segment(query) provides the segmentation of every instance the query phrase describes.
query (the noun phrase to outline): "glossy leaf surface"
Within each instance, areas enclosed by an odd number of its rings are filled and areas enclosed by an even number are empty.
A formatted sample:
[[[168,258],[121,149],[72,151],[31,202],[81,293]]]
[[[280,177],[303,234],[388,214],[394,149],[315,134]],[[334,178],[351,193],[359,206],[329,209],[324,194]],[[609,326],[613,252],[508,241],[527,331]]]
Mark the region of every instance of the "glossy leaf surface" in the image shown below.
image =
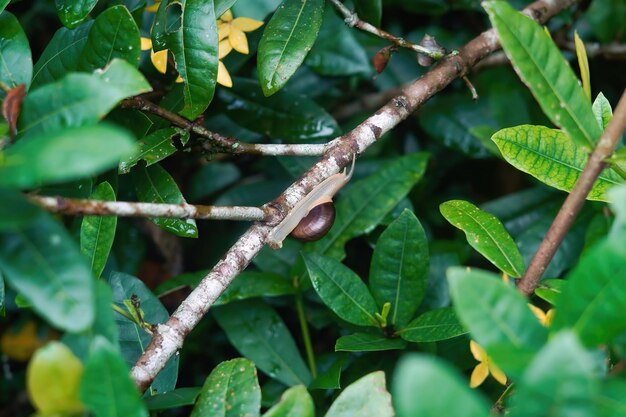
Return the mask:
[[[16,17],[8,12],[0,12],[0,82],[11,88],[18,86],[20,84],[30,85],[33,68],[31,53],[28,39]],[[0,92],[0,97],[4,96],[4,92]]]
[[[316,39],[322,23],[324,0],[284,0],[280,7],[275,12],[264,31],[259,45],[258,56],[258,63],[259,79],[264,95],[269,96],[280,90],[293,75],[301,64],[314,43]]]
[[[375,301],[361,278],[350,269],[334,259],[316,254],[308,253],[303,255],[313,286],[326,305],[344,320],[357,325],[366,326],[378,326],[375,316],[377,309]]]
[[[456,314],[451,307],[446,307],[428,311],[422,314],[402,328],[397,333],[405,340],[413,342],[431,342],[449,339],[467,333],[467,331],[458,319]]]
[[[395,415],[391,402],[391,397],[386,388],[384,371],[377,371],[364,376],[353,383],[344,389],[333,403],[324,417],[348,417],[358,415],[361,417],[391,417]]]
[[[94,277],[99,278],[103,271],[113,244],[117,222],[117,216],[85,216],[81,224],[80,239],[80,248],[82,253],[86,256],[90,263],[92,271]],[[115,201],[115,193],[109,182],[102,182],[91,195],[91,200]]]
[[[159,165],[153,165],[149,167],[140,167],[135,173],[136,188],[138,196],[141,201],[156,203],[165,203],[180,204],[186,202],[176,183],[169,173]],[[168,231],[182,237],[198,237],[198,232],[195,220],[191,219],[161,218],[153,218],[152,221],[159,226]]]
[[[231,342],[241,354],[252,360],[259,369],[286,385],[290,386],[302,384],[307,385],[311,380],[311,376],[301,356],[289,331],[280,317],[272,308],[261,302],[251,301],[241,301],[213,309],[213,314]]]
[[[195,406],[190,417],[201,417],[210,415],[216,417],[258,416],[261,404],[261,393],[254,364],[249,359],[239,358],[220,363],[207,378],[201,390]]]
[[[0,266],[8,283],[30,302],[33,309],[57,328],[74,332],[84,330],[92,324],[94,319],[94,283],[90,268],[74,242],[62,225],[46,214],[41,214],[32,224],[3,233],[0,237]]]
[[[395,350],[404,349],[407,344],[404,340],[397,338],[394,339],[388,338],[381,334],[361,333],[355,333],[350,335],[340,337],[335,344],[335,351],[361,352],[376,351]]]
[[[63,24],[70,29],[75,27],[83,21],[87,16],[96,4],[98,0],[55,0],[56,9],[60,19]]]
[[[372,259],[369,278],[370,290],[380,309],[387,302],[391,302],[391,309],[387,320],[397,328],[401,328],[412,319],[424,296],[426,289],[429,260],[428,255],[428,242],[424,231],[418,220],[412,212],[405,209],[401,214],[379,237]]]
[[[262,415],[265,417],[315,417],[315,409],[313,401],[310,395],[307,391],[306,387],[299,385],[290,388],[283,393],[279,402]]]
[[[562,128],[575,144],[590,150],[599,138],[601,131],[594,118],[589,101],[585,96],[572,69],[562,56],[561,52],[543,28],[528,17],[516,11],[507,2],[488,2],[485,6],[491,21],[497,32],[504,51],[512,62],[515,70],[532,92],[544,112],[554,124]]]
[[[128,158],[120,162],[119,173],[126,173],[141,160],[145,161],[147,166],[152,165],[174,154],[178,150],[172,141],[177,138],[183,146],[189,141],[189,132],[175,127],[170,127],[155,131],[141,139],[138,143],[138,151]]]
[[[441,204],[440,209],[441,213],[451,224],[460,229],[465,233],[469,244],[502,271],[513,277],[520,277],[523,273],[525,268],[523,260],[518,248],[508,232],[496,217],[463,200],[452,200]]]

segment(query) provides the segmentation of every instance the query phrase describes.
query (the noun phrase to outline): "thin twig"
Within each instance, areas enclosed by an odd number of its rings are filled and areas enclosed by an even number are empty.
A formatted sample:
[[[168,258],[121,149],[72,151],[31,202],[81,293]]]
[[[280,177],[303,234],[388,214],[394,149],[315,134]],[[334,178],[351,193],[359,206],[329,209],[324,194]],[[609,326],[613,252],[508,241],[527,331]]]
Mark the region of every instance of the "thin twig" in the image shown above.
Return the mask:
[[[240,221],[258,221],[266,219],[272,215],[272,209],[267,207],[262,208],[245,206],[216,206],[194,205],[185,203],[179,204],[170,204],[135,202],[107,201],[58,197],[36,196],[32,195],[27,197],[34,203],[51,212],[72,215],[87,215],[133,217],[158,217],[188,219],[235,220]]]
[[[397,96],[351,131],[334,141],[321,159],[316,163],[300,178],[285,190],[277,199],[270,203],[280,214],[266,223],[258,222],[252,225],[233,245],[216,265],[180,305],[166,323],[158,325],[154,337],[132,369],[132,375],[140,390],[145,391],[170,358],[181,348],[186,337],[208,311],[215,301],[240,272],[244,270],[265,244],[268,234],[293,208],[297,202],[310,192],[320,182],[339,171],[353,160],[353,155],[359,155],[386,133],[408,117],[425,102],[456,79],[465,75],[472,66],[500,46],[495,31],[491,29],[483,33],[464,46],[457,55],[445,57],[441,63],[405,89]],[[540,23],[573,4],[575,0],[538,0],[525,9]]]
[[[381,38],[387,40],[400,47],[410,49],[418,53],[426,55],[436,60],[443,58],[447,53],[441,49],[433,50],[411,42],[399,37],[395,36],[360,19],[356,13],[350,10],[339,0],[330,0],[337,10],[342,14],[347,25],[351,27],[356,27],[359,29],[372,34]]]
[[[213,153],[246,154],[281,156],[322,156],[329,144],[251,144],[240,141],[234,138],[225,136],[210,130],[198,123],[189,120],[175,113],[161,107],[153,103],[141,96],[136,96],[125,100],[121,103],[122,107],[144,111],[158,116],[169,122],[198,136],[205,139],[200,141],[201,146],[207,151]]]
[[[626,129],[626,90],[625,90],[616,108],[612,118],[589,158],[573,189],[567,197],[541,243],[526,272],[517,284],[520,291],[527,296],[531,295],[539,283],[542,276],[557,250],[565,237],[598,177],[607,166],[606,160],[613,152],[623,133]]]

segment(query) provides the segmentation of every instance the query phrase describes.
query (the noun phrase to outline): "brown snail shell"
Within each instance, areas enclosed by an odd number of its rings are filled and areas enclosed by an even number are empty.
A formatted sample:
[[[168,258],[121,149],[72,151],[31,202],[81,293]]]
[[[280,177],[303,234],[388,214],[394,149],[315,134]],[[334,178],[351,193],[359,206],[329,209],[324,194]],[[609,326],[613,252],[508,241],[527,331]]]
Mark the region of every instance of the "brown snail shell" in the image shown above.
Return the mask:
[[[330,229],[334,223],[336,212],[332,201],[328,201],[317,205],[311,209],[307,215],[301,220],[291,233],[292,237],[307,242],[321,239]]]

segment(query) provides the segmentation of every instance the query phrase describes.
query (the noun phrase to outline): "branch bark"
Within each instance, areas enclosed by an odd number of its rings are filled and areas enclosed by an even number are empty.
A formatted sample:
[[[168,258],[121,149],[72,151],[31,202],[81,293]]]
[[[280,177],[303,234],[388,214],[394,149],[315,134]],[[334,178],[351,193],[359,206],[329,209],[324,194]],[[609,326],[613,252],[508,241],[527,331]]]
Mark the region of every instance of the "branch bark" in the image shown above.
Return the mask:
[[[193,133],[204,140],[200,140],[200,144],[204,150],[212,153],[245,154],[276,156],[322,156],[331,143],[321,144],[253,144],[242,142],[234,138],[225,136],[207,129],[200,123],[191,121],[179,115],[161,107],[141,96],[137,96],[125,100],[121,103],[123,108],[130,108],[147,112],[158,116],[168,121],[172,124]]]
[[[614,115],[589,158],[573,189],[567,197],[541,243],[526,272],[517,284],[520,291],[527,296],[533,293],[547,267],[566,235],[583,205],[590,191],[598,177],[607,165],[606,160],[613,152],[623,133],[626,129],[626,90],[625,90],[615,110]]]
[[[260,221],[270,217],[273,211],[270,207],[226,206],[213,206],[184,204],[170,204],[135,202],[90,200],[86,199],[75,199],[60,197],[34,196],[30,195],[29,200],[50,212],[63,214],[78,215],[116,216],[127,217],[160,217],[186,219],[203,219],[249,221]]]
[[[470,68],[487,55],[500,48],[496,33],[491,29],[481,34],[460,49],[458,55],[445,58],[433,69],[412,84],[350,132],[332,142],[322,158],[269,205],[277,209],[277,215],[265,223],[255,223],[246,231],[173,314],[167,322],[158,326],[153,339],[132,369],[132,376],[142,392],[147,388],[170,357],[182,347],[184,339],[206,313],[214,302],[232,281],[251,261],[265,244],[265,240],[270,231],[313,187],[351,162],[353,155],[359,155],[379,138],[409,116],[425,102],[456,79],[466,74]],[[526,7],[525,12],[541,23],[574,3],[574,0],[539,0]]]

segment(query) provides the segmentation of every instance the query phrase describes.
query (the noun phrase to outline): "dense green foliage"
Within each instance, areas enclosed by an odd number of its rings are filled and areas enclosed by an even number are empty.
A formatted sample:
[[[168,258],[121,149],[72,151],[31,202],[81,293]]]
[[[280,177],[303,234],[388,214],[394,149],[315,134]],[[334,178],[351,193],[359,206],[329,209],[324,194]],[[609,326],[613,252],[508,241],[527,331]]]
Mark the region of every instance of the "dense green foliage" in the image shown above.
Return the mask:
[[[239,155],[236,146],[215,145],[176,114],[218,133],[246,143],[321,144],[351,130],[381,107],[380,95],[420,77],[430,69],[418,66],[415,51],[399,48],[379,75],[369,59],[390,43],[345,24],[332,3],[319,0],[87,0],[0,0],[0,349],[0,407],[10,415],[123,417],[156,415],[300,417],[471,416],[626,416],[626,170],[623,140],[594,185],[583,208],[530,299],[523,297],[513,283],[523,275],[567,193],[573,188],[608,122],[626,81],[626,57],[608,63],[602,49],[626,44],[626,2],[619,0],[584,1],[549,20],[545,29],[514,9],[523,2],[356,0],[345,3],[364,19],[416,44],[426,32],[451,51],[493,26],[511,63],[482,66],[468,76],[481,98],[474,102],[464,83],[457,81],[358,156],[352,179],[335,198],[336,220],[326,237],[305,244],[288,238],[280,251],[265,247],[218,299],[142,396],[129,372],[162,324],[245,230],[247,223],[144,216],[137,218],[52,214],[34,203],[32,196],[171,204],[262,206],[276,197],[314,163],[316,157]],[[584,42],[598,42],[593,57],[573,48],[575,30]],[[139,95],[155,103],[162,112],[132,102]]]

